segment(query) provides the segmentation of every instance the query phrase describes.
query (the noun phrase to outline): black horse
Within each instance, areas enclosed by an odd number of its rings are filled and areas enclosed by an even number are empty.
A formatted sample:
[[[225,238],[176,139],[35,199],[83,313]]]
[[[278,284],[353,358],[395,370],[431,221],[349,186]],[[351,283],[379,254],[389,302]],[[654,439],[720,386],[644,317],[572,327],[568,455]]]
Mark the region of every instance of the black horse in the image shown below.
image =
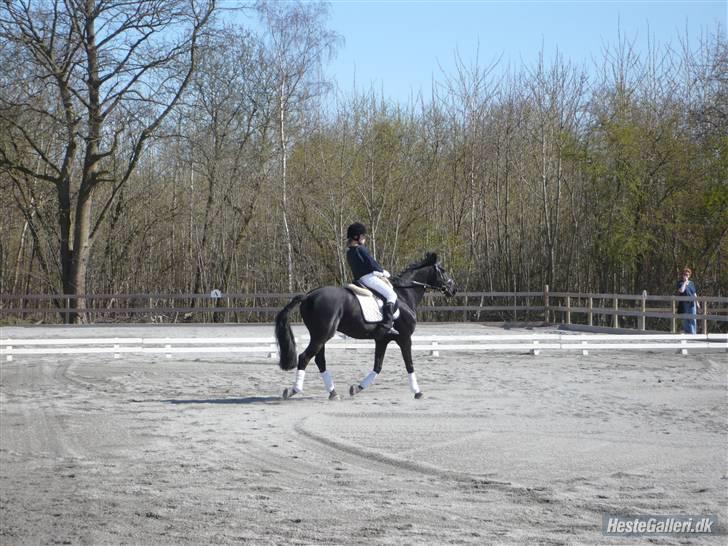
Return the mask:
[[[283,399],[288,398],[302,391],[306,365],[314,357],[330,399],[339,399],[330,372],[326,369],[325,345],[335,334],[337,330],[352,338],[361,339],[375,339],[375,358],[372,372],[358,384],[349,387],[352,396],[370,386],[380,372],[388,343],[393,340],[399,345],[409,377],[410,386],[416,398],[422,397],[414,371],[411,348],[412,344],[411,338],[416,326],[416,308],[427,289],[440,289],[447,297],[456,294],[455,284],[439,263],[435,253],[427,253],[423,260],[408,267],[398,276],[392,278],[392,284],[398,296],[400,314],[394,325],[399,335],[379,335],[380,323],[367,323],[363,318],[360,305],[355,295],[348,289],[343,287],[327,286],[315,289],[307,294],[294,297],[275,317],[275,333],[279,348],[281,370],[291,370],[297,366],[296,380],[293,386],[283,391]],[[310,334],[310,342],[304,351],[297,357],[295,340],[289,322],[289,314],[299,303],[302,319]]]

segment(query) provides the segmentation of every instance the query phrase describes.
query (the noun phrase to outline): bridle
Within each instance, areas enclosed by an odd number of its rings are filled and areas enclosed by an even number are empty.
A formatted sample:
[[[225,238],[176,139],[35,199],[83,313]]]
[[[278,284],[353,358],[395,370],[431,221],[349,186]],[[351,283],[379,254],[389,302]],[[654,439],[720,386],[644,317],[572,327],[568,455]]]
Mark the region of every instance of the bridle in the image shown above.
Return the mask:
[[[437,273],[437,279],[439,283],[440,281],[440,286],[436,286],[429,283],[418,281],[411,281],[407,284],[401,284],[395,285],[399,288],[414,288],[421,287],[427,290],[438,290],[446,294],[447,287],[447,283],[443,280],[443,271],[439,264],[434,264],[435,270]]]

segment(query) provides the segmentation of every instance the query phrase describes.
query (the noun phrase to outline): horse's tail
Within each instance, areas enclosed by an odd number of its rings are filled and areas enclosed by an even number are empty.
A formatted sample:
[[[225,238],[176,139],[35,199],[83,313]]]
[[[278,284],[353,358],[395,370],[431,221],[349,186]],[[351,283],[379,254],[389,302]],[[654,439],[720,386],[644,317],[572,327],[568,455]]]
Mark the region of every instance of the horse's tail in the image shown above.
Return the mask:
[[[279,365],[282,370],[291,370],[296,367],[297,363],[296,345],[294,336],[290,326],[289,317],[290,312],[304,299],[304,295],[297,295],[276,315],[275,322],[275,334],[279,349]]]

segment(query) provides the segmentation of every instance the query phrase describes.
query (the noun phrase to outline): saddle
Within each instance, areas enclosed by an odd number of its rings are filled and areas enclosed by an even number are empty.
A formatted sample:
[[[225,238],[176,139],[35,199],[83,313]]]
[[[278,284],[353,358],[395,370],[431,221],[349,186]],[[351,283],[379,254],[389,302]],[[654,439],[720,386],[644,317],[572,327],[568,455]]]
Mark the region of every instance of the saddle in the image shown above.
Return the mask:
[[[382,322],[383,318],[382,310],[384,303],[384,298],[371,290],[358,284],[348,284],[344,287],[352,292],[356,297],[359,302],[365,322],[372,323],[377,323]],[[397,309],[392,318],[397,319],[400,315],[400,310]]]

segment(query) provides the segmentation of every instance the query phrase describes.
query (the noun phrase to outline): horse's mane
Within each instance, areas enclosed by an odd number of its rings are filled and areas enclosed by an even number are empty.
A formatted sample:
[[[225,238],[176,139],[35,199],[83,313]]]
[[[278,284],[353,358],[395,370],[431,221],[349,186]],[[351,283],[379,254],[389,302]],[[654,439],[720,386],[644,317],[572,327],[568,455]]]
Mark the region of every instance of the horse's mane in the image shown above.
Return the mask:
[[[433,266],[437,263],[438,259],[436,252],[427,252],[422,260],[413,263],[407,266],[398,276],[399,277],[407,273],[423,267]]]

